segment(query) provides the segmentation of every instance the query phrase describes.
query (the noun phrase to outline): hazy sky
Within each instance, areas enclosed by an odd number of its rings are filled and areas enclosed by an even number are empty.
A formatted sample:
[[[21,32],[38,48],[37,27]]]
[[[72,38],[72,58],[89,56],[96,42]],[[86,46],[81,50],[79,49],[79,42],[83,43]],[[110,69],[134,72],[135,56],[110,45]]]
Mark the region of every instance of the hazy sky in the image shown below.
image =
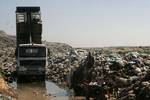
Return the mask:
[[[15,20],[15,14],[16,6],[40,6],[42,15],[43,25],[43,40],[55,42],[60,42],[67,43],[75,47],[92,47],[115,46],[125,46],[150,45],[150,0],[0,0],[0,30],[3,30],[10,34],[15,35],[16,31]]]

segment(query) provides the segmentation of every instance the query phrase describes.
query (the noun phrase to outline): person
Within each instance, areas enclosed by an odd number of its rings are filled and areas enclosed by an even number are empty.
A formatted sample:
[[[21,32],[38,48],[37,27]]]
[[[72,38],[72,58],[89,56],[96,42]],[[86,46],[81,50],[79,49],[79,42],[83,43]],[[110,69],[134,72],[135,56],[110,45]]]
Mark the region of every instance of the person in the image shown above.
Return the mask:
[[[80,64],[80,65],[73,73],[71,77],[71,88],[73,88],[75,96],[85,96],[85,90],[84,86],[85,84],[89,84],[91,82],[92,78],[91,68],[94,66],[94,58],[91,54],[90,52],[89,52],[87,57],[83,63],[84,64]]]

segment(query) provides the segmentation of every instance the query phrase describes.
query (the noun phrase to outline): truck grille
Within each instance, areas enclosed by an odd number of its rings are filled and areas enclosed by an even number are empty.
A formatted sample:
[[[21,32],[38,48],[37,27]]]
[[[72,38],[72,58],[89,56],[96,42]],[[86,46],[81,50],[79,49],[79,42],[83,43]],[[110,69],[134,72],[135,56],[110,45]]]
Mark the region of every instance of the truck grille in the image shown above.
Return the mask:
[[[46,61],[44,60],[21,60],[20,62],[20,66],[45,66],[46,65]]]

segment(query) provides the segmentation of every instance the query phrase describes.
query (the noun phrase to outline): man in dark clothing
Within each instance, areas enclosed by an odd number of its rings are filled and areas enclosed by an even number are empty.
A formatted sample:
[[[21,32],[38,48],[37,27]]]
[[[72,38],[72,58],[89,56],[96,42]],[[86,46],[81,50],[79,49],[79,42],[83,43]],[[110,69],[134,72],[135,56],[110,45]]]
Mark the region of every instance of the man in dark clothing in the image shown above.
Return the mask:
[[[94,63],[94,58],[91,54],[90,51],[89,53],[83,64],[79,64],[81,65],[74,71],[72,76],[71,77],[71,86],[74,90],[76,96],[84,96],[85,94],[84,88],[83,87],[83,83],[87,83],[88,85],[89,81],[90,83],[92,79],[91,68],[93,67]]]
[[[92,69],[94,66],[94,58],[91,54],[90,51],[87,57],[83,63],[84,64],[80,64],[80,66],[74,71],[72,76],[71,79],[71,86],[73,89],[76,97],[77,96],[85,96],[86,98],[86,100],[89,100],[90,97],[93,97],[94,99],[95,100],[106,100],[104,93],[104,90],[102,86],[96,85],[90,85],[90,84],[92,81]]]

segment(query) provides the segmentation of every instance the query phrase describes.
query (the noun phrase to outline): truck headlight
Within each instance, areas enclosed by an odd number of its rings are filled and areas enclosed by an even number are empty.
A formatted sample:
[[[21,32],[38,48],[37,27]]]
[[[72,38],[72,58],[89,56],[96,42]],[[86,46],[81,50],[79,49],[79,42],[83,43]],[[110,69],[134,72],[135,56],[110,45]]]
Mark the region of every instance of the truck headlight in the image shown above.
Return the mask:
[[[19,71],[27,71],[27,68],[23,67],[25,66],[20,66],[19,69]]]

